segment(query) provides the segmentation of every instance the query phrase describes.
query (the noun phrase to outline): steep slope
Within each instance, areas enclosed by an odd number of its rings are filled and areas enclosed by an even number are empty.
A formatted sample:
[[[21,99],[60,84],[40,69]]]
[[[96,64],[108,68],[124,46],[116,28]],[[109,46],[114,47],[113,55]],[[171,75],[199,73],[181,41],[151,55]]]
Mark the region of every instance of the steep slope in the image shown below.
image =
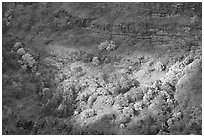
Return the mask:
[[[134,135],[149,134],[202,134],[202,74],[202,45],[201,41],[202,31],[200,9],[199,3],[84,3],[4,3],[3,9],[3,81],[2,92],[3,100],[2,104],[3,110],[3,134],[75,134],[89,135],[94,134],[129,134]],[[15,44],[20,41],[26,51],[33,56],[36,61],[37,70],[32,71],[32,67],[27,69],[23,69],[22,57],[17,52],[13,51]]]

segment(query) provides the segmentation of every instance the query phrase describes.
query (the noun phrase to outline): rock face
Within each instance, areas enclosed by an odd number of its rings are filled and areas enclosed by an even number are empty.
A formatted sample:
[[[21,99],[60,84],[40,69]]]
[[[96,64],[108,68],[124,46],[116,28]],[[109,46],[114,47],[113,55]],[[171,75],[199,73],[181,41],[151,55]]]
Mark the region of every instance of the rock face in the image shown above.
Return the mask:
[[[196,61],[192,62],[194,63],[188,64],[190,65],[186,67],[188,67],[195,68],[190,71],[190,72],[185,74],[183,77],[181,77],[176,85],[176,89],[175,98],[176,99],[182,104],[188,103],[186,105],[189,103],[198,106],[202,104],[202,75],[201,66],[195,62],[198,62]]]

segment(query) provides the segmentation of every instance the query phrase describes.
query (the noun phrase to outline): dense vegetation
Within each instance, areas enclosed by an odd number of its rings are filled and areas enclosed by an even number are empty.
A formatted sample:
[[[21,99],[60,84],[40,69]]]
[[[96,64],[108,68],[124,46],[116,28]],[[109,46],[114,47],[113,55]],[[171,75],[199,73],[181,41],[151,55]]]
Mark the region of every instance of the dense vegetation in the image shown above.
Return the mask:
[[[2,127],[3,134],[27,134],[36,135],[49,134],[80,134],[85,135],[90,134],[141,134],[172,134],[202,134],[202,39],[202,3],[196,3],[74,3],[36,3],[32,2],[22,3],[17,2],[13,3],[2,3]]]

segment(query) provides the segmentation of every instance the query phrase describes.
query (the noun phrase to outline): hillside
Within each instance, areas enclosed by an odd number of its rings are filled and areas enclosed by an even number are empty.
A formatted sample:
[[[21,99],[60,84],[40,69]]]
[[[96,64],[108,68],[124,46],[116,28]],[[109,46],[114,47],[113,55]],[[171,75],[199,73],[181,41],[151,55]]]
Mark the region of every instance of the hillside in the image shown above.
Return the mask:
[[[125,3],[121,2],[107,3],[87,3],[35,3],[31,2],[23,3],[2,3],[2,52],[2,134],[7,135],[91,135],[177,135],[202,134],[202,10],[202,3]]]

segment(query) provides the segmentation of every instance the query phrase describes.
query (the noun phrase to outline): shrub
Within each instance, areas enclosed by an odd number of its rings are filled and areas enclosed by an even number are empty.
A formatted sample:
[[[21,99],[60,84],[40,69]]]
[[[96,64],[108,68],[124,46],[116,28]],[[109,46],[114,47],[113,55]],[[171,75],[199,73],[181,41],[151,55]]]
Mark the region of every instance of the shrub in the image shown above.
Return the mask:
[[[140,102],[136,102],[134,105],[134,109],[137,111],[141,111],[144,107],[144,104],[141,100]]]
[[[144,89],[137,87],[139,88],[131,88],[128,92],[123,95],[128,98],[130,102],[134,102],[142,100],[144,95]]]
[[[115,97],[115,101],[114,105],[118,104],[123,107],[127,107],[129,105],[129,101],[128,98],[121,94],[119,94],[119,95]]]
[[[108,51],[115,50],[117,47],[114,41],[109,41],[107,40],[103,42],[98,46],[99,51],[100,50],[107,50]]]
[[[26,53],[26,54],[22,56],[22,59],[25,64],[28,64],[29,67],[33,67],[34,65],[35,63],[36,65],[36,62],[34,58],[33,58],[31,54]]]
[[[47,116],[49,117],[45,117],[38,119],[37,118],[33,126],[33,128],[31,134],[36,135],[42,135],[42,134],[46,135],[50,134],[49,135],[57,134],[62,135],[67,135],[71,134],[71,131],[72,127],[66,123],[65,124],[64,120],[51,116]]]
[[[78,96],[80,101],[87,101],[90,95],[89,93],[85,91],[86,92],[83,92]]]
[[[114,100],[112,96],[108,95],[109,96],[98,96],[95,102],[94,103],[92,108],[96,110],[96,111],[101,110],[108,108],[109,108],[114,104]]]
[[[83,111],[80,115],[82,119],[85,119],[95,116],[96,114],[95,110],[91,109],[87,109]]]
[[[98,89],[97,87],[96,94],[98,95],[107,96],[105,95],[110,95],[110,92],[105,88],[99,87]]]
[[[123,110],[123,114],[128,115],[126,116],[133,117],[135,115],[134,111],[133,106],[127,106],[129,107],[124,107]]]
[[[117,125],[124,124],[130,122],[130,116],[122,113],[118,115],[117,116],[115,120],[115,122]]]

